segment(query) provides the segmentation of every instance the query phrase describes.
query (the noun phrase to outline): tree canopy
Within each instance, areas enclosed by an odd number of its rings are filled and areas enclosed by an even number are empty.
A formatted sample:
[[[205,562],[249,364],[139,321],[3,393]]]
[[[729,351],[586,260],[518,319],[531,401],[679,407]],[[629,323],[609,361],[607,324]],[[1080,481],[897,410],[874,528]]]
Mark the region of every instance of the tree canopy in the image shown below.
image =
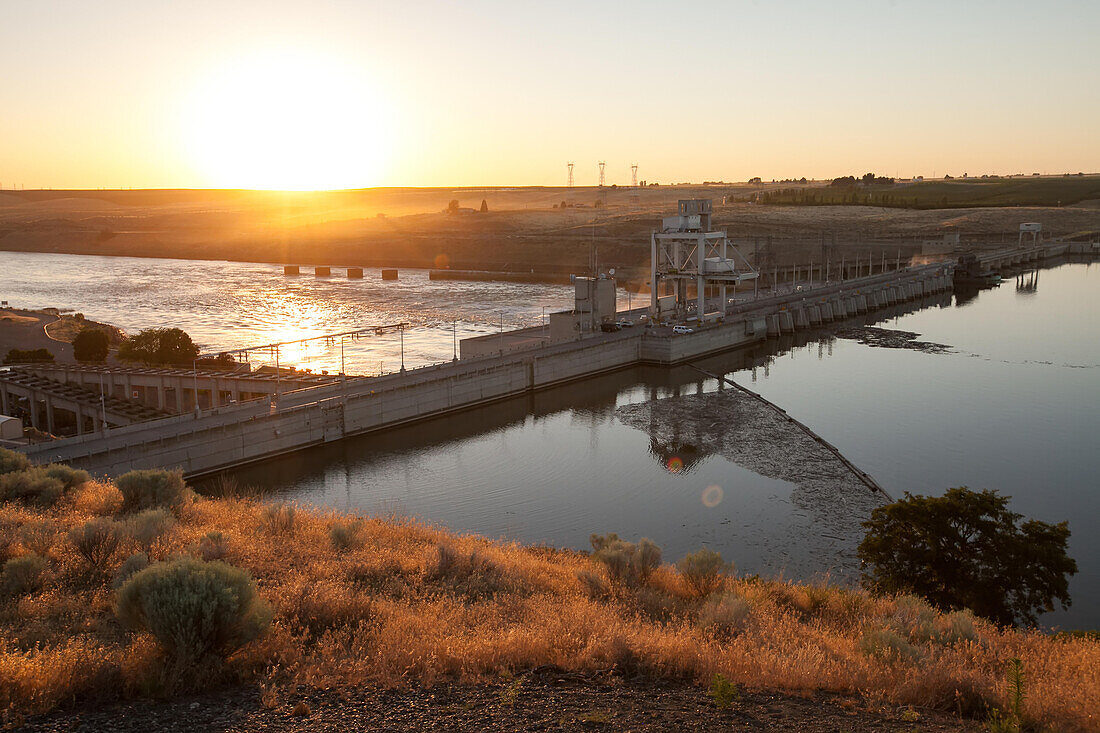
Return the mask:
[[[1065,608],[1069,606],[1068,577],[1078,572],[1076,562],[1065,553],[1070,532],[1066,521],[1051,524],[1035,520],[1020,521],[1024,517],[1008,509],[1009,498],[988,489],[978,492],[962,487],[949,489],[942,497],[913,496],[907,492],[902,500],[875,509],[864,526],[868,531],[857,552],[864,564],[862,583],[871,590],[884,593],[909,593],[920,595],[942,610],[965,608],[1001,624],[1035,624],[1040,612],[1053,610],[1055,599]]]
[[[101,329],[85,326],[76,336],[72,342],[74,358],[81,362],[102,362],[107,358],[109,347],[109,335]]]
[[[119,345],[118,356],[120,360],[153,364],[190,365],[199,353],[199,348],[193,342],[187,333],[177,328],[150,328],[126,339]]]

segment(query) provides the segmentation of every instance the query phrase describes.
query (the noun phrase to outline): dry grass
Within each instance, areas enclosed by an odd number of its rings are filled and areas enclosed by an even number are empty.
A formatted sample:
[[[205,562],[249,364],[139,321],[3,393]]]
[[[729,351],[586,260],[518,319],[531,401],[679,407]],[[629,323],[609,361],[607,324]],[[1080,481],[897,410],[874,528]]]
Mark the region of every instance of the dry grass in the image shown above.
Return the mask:
[[[580,554],[490,542],[406,520],[359,519],[355,543],[332,545],[332,527],[355,519],[329,512],[272,510],[250,499],[198,499],[175,508],[176,521],[156,540],[152,560],[199,552],[213,532],[225,561],[249,570],[276,614],[268,634],[237,652],[210,680],[242,680],[274,695],[281,688],[482,679],[546,664],[583,672],[610,670],[692,680],[705,687],[717,673],[740,687],[859,694],[894,703],[983,715],[985,705],[1007,706],[1004,671],[1009,658],[1022,658],[1029,685],[1024,712],[1031,721],[1060,730],[1096,729],[1095,702],[1100,699],[1100,641],[1056,638],[1034,631],[1002,630],[964,615],[940,615],[915,598],[874,598],[861,591],[752,579],[726,578],[720,594],[703,600],[674,567],[662,564],[640,587],[611,589],[605,567]],[[10,502],[0,505],[0,561],[35,552],[49,565],[41,588],[0,600],[0,709],[7,718],[82,701],[174,692],[173,683],[158,672],[159,652],[149,637],[126,633],[114,617],[111,579],[126,558],[147,548],[126,533],[102,572],[93,575],[67,537],[71,530],[119,509],[121,500],[111,486],[90,481],[46,510]]]

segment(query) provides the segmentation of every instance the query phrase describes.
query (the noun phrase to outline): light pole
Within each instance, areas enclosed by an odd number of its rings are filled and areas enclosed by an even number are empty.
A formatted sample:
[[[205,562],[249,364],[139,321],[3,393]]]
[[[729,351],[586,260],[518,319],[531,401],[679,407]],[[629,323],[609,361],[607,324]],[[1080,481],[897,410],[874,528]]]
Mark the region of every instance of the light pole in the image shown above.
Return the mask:
[[[457,361],[457,320],[453,320],[453,361]]]
[[[544,338],[548,338],[548,325],[546,317],[546,309],[549,307],[544,305],[542,308],[542,316],[544,331]]]
[[[195,417],[199,417],[200,411],[198,393],[197,370],[197,358],[193,360],[193,380],[194,406]]]
[[[401,362],[400,371],[405,373],[404,354],[403,338],[404,330],[404,323],[399,328],[401,347]]]
[[[503,319],[505,313],[501,312],[500,317],[500,326],[499,337],[500,353],[503,354]]]

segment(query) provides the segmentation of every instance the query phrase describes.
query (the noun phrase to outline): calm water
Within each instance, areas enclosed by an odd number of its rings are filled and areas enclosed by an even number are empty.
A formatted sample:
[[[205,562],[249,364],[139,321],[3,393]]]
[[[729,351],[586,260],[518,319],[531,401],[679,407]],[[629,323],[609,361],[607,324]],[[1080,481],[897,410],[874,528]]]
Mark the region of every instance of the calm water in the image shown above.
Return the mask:
[[[921,333],[921,340],[950,345],[949,354],[878,348],[819,332],[703,360],[707,371],[726,373],[775,402],[826,438],[893,493],[941,493],[947,487],[993,488],[1012,496],[1015,511],[1046,521],[1070,520],[1070,550],[1081,570],[1071,581],[1072,609],[1048,615],[1045,622],[1068,627],[1100,627],[1100,541],[1090,525],[1100,517],[1100,265],[1074,263],[1041,270],[1037,287],[1018,289],[1012,280],[970,299],[948,296],[937,305],[877,325]],[[852,567],[811,539],[831,535],[837,507],[809,506],[794,485],[762,475],[705,449],[690,469],[671,473],[646,431],[626,426],[615,413],[624,404],[715,392],[720,386],[691,368],[670,369],[632,369],[379,435],[355,438],[238,472],[241,480],[265,484],[285,498],[344,509],[415,515],[463,531],[559,546],[586,547],[589,533],[615,531],[627,537],[650,536],[671,561],[703,545],[714,547],[744,571],[807,577],[826,572],[850,578]],[[506,324],[538,324],[542,306],[562,307],[569,299],[568,288],[476,283],[428,283],[425,273],[405,272],[395,288],[370,271],[364,281],[284,279],[276,266],[232,263],[116,259],[3,253],[0,293],[14,305],[71,307],[130,329],[167,323],[181,326],[215,349],[277,340],[298,325],[321,332],[381,321],[412,321],[405,347],[426,362],[451,356],[450,321],[460,317],[459,334],[491,332],[503,309]],[[356,361],[367,372],[372,361],[393,359],[394,343],[377,342]],[[304,354],[306,364],[332,363],[329,355]]]

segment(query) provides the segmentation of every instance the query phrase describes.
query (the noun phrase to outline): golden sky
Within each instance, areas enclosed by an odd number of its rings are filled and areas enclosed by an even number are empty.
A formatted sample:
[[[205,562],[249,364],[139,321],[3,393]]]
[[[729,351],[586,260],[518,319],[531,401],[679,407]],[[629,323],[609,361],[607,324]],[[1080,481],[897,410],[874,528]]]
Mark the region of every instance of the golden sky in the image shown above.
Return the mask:
[[[0,2],[0,187],[10,188],[185,187],[326,188],[382,186],[565,185],[565,162],[575,161],[577,185],[595,185],[599,159],[607,162],[607,183],[629,183],[631,163],[639,163],[639,178],[661,182],[833,176],[871,171],[890,176],[1100,171],[1100,69],[1094,40],[1100,28],[1100,1],[878,0],[871,2],[510,2],[204,2]]]

